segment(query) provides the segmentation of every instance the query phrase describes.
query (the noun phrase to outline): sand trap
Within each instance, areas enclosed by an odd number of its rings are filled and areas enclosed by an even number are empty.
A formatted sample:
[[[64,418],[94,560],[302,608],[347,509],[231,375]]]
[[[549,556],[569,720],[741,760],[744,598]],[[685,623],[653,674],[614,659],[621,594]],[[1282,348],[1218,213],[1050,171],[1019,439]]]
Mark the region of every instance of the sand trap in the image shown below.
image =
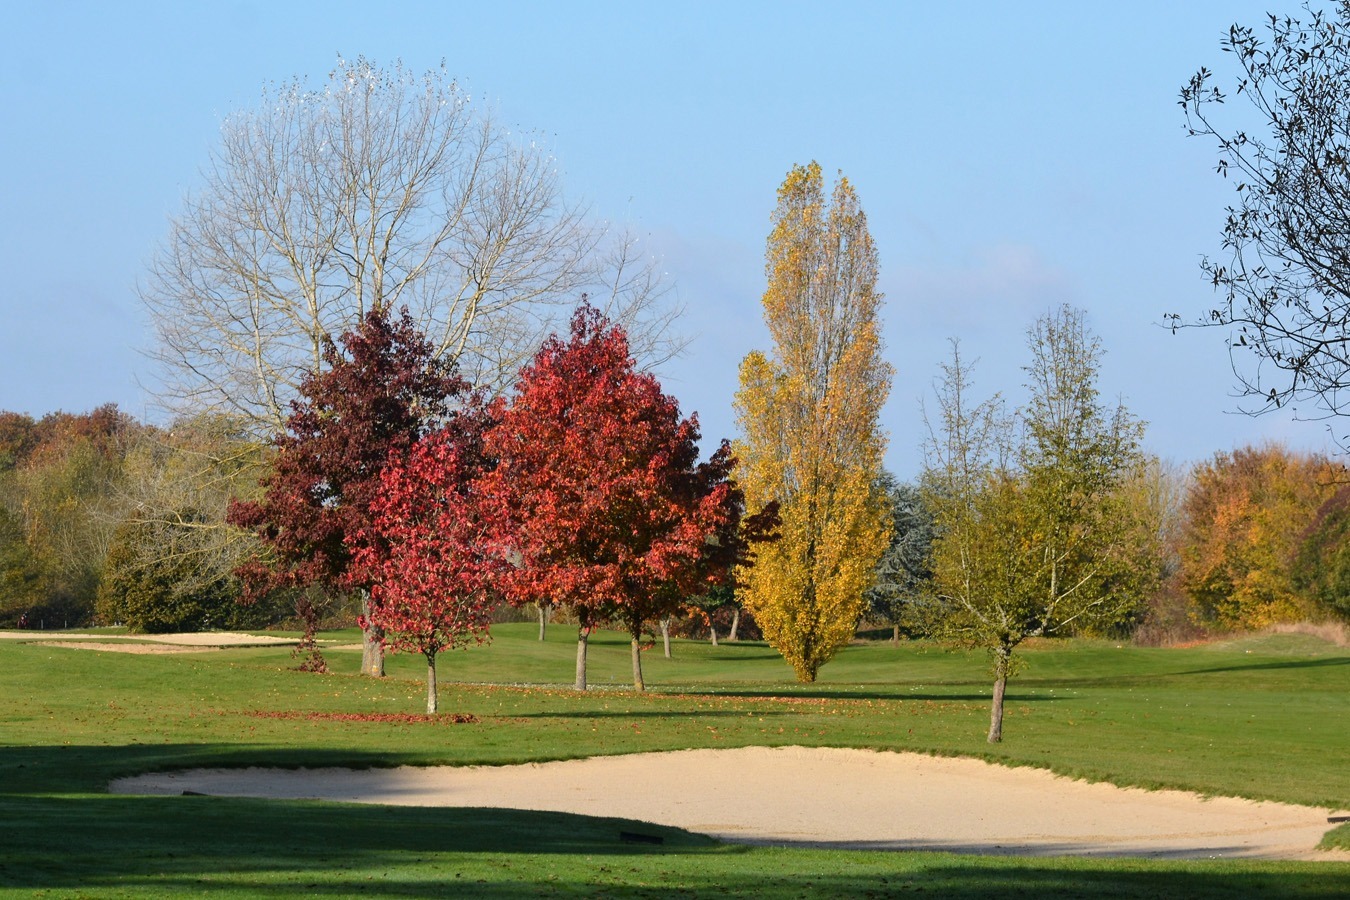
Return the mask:
[[[899,850],[937,850],[989,854],[1263,858],[1347,860],[1350,854],[1320,852],[1313,849],[1328,829],[1328,810],[1168,791],[1152,792],[1069,780],[1038,769],[998,767],[981,761],[873,751],[790,747],[679,751],[500,767],[274,770],[270,769],[204,770],[143,775],[113,782],[114,793],[175,794],[190,791],[213,795],[318,799],[398,805],[518,808],[629,818],[676,826],[735,842]]]
[[[282,644],[295,645],[298,639],[274,636],[226,632],[177,633],[173,634],[133,634],[119,635],[23,630],[17,631],[0,631],[0,640],[25,640],[37,645],[75,649],[142,654],[157,653],[196,652],[232,647],[263,646]],[[107,640],[115,636],[117,641]]]

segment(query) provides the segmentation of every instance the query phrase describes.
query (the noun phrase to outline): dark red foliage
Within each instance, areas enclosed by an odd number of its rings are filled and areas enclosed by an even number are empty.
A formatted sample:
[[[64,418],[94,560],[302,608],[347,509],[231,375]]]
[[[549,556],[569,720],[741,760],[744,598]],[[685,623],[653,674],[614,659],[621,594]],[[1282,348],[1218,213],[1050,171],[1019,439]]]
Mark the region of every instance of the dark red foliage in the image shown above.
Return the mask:
[[[778,500],[772,500],[756,513],[748,514],[743,491],[730,476],[736,464],[728,442],[724,440],[718,450],[708,462],[700,465],[696,478],[697,490],[706,492],[721,484],[727,485],[726,519],[713,538],[704,548],[702,561],[704,580],[708,586],[734,587],[735,568],[753,565],[756,545],[778,540],[781,521]]]
[[[272,590],[317,585],[331,590],[369,589],[368,577],[352,566],[353,553],[374,536],[371,507],[380,490],[380,475],[388,460],[402,458],[421,436],[453,414],[450,402],[467,391],[467,384],[436,358],[433,349],[405,311],[395,321],[383,307],[370,310],[355,330],[341,336],[342,352],[330,343],[324,351],[325,370],[305,378],[284,432],[276,438],[277,454],[273,472],[263,482],[267,493],[261,502],[232,502],[227,518],[232,524],[255,532],[266,546],[271,559],[254,561],[240,569],[247,597],[254,599]]]

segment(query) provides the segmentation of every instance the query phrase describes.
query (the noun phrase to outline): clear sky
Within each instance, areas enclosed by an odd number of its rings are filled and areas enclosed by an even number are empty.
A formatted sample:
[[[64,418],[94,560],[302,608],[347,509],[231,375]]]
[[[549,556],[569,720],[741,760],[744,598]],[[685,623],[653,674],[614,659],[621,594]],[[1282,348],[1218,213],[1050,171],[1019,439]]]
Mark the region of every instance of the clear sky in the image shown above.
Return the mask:
[[[1271,438],[1309,449],[1329,449],[1325,424],[1235,415],[1225,334],[1205,328],[1173,336],[1159,325],[1168,311],[1198,318],[1213,296],[1197,262],[1217,249],[1230,186],[1214,174],[1214,146],[1185,137],[1177,91],[1200,65],[1227,72],[1218,41],[1233,21],[1259,25],[1267,12],[1298,13],[1291,0],[982,3],[542,2],[98,2],[49,1],[11,4],[0,32],[0,268],[0,410],[81,411],[112,400],[139,417],[153,414],[137,376],[148,381],[148,329],[135,284],[215,142],[223,115],[255,104],[263,84],[296,76],[318,86],[340,54],[428,69],[441,63],[510,125],[542,135],[558,157],[569,196],[588,201],[596,215],[633,226],[662,260],[688,312],[682,326],[695,336],[687,356],[663,370],[666,388],[700,416],[705,437],[733,436],[736,368],[747,350],[769,346],[760,318],[764,243],[777,188],[791,165],[817,159],[829,174],[841,169],[858,191],[880,254],[887,354],[897,372],[883,423],[891,435],[888,465],[904,479],[918,473],[921,424],[918,408],[954,335],[978,364],[975,387],[1020,398],[1027,325],[1061,301],[1083,307],[1107,349],[1100,387],[1149,422],[1148,448],[1179,462]]]

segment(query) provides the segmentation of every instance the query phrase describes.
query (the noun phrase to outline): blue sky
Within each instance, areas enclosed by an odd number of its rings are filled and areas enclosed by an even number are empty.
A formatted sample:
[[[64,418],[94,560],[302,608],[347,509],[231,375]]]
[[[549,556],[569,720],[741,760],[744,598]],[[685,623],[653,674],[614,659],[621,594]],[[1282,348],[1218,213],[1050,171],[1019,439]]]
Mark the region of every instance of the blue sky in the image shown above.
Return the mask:
[[[919,406],[953,335],[977,358],[976,388],[1020,397],[1027,325],[1054,303],[1084,307],[1107,352],[1100,387],[1149,422],[1148,448],[1180,462],[1271,438],[1318,451],[1329,447],[1325,425],[1281,413],[1256,420],[1236,414],[1224,333],[1208,329],[1171,336],[1159,324],[1167,311],[1198,317],[1213,296],[1197,265],[1202,254],[1216,252],[1231,187],[1214,174],[1214,147],[1185,137],[1177,90],[1201,64],[1226,72],[1218,41],[1233,21],[1260,25],[1266,12],[1298,13],[1291,2],[948,3],[570,3],[123,3],[54,1],[11,6],[0,39],[0,81],[7,116],[0,132],[0,408],[36,413],[116,402],[137,416],[154,414],[137,378],[148,379],[148,330],[135,285],[212,147],[223,115],[255,104],[264,83],[296,76],[318,85],[341,53],[427,69],[441,63],[512,127],[542,135],[557,156],[569,196],[588,201],[596,215],[633,226],[663,261],[687,310],[683,325],[695,338],[686,357],[664,369],[666,388],[700,416],[706,437],[733,436],[736,367],[747,350],[769,346],[760,318],[764,242],[777,187],[792,164],[816,160],[854,182],[880,252],[887,354],[897,373],[883,423],[891,435],[888,465],[904,478],[918,473]]]

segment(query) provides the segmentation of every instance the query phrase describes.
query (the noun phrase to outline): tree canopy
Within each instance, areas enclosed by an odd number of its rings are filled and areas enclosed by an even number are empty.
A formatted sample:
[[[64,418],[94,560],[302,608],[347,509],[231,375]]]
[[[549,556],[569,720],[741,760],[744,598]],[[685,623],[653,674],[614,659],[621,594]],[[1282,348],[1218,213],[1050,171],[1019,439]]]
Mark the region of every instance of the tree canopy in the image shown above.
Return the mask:
[[[1014,650],[1028,637],[1064,634],[1116,619],[1137,607],[1157,576],[1157,566],[1141,555],[1136,507],[1124,490],[1145,462],[1139,446],[1143,426],[1121,407],[1111,410],[1100,401],[1096,384],[1102,350],[1080,311],[1063,306],[1042,317],[1027,331],[1031,362],[1026,368],[1029,399],[1020,416],[1020,430],[1005,418],[1000,400],[971,403],[969,368],[955,349],[952,363],[945,367],[938,395],[939,419],[931,424],[925,485],[938,530],[932,560],[936,593],[943,606],[935,622],[937,633],[955,642],[989,650],[995,680],[988,741],[1001,741],[1005,684],[1015,669]]]
[[[1201,622],[1225,628],[1259,628],[1280,622],[1296,621],[1313,613],[1313,604],[1297,586],[1295,564],[1304,535],[1309,528],[1325,529],[1323,539],[1333,533],[1338,517],[1330,507],[1316,524],[1320,506],[1332,499],[1344,477],[1343,468],[1324,457],[1297,454],[1279,445],[1223,451],[1194,467],[1191,484],[1184,501],[1185,533],[1181,558],[1180,582]],[[1323,560],[1319,552],[1304,561]]]
[[[486,639],[491,611],[497,602],[496,581],[506,565],[491,507],[484,500],[478,480],[488,462],[483,453],[483,434],[487,421],[480,403],[471,403],[443,426],[419,439],[403,458],[393,457],[380,475],[380,491],[371,503],[371,534],[362,536],[352,563],[372,589],[369,605],[360,622],[364,630],[376,629],[384,647],[421,653],[428,662],[427,712],[437,713],[436,657],[442,651]]]
[[[731,461],[726,444],[707,462],[699,465],[697,418],[682,418],[676,399],[663,393],[655,376],[638,371],[623,330],[585,303],[574,313],[568,337],[551,337],[521,372],[511,401],[497,400],[491,412],[497,423],[486,436],[487,451],[497,463],[485,480],[485,490],[497,497],[515,566],[505,576],[504,589],[513,602],[550,602],[570,607],[579,622],[577,689],[585,689],[586,640],[592,627],[609,618],[618,621],[631,636],[635,687],[642,688],[639,645],[643,626],[675,606],[685,593],[697,593],[706,575],[703,563],[709,539],[731,520],[733,498],[727,477]]]
[[[290,401],[300,394],[302,382],[327,366],[325,344],[354,329],[371,309],[407,307],[436,360],[457,364],[473,384],[494,388],[507,383],[555,323],[559,308],[587,289],[644,338],[646,347],[658,358],[675,348],[666,328],[673,312],[659,300],[663,289],[653,261],[635,258],[635,240],[587,220],[584,208],[564,198],[556,164],[539,140],[518,137],[476,104],[443,67],[421,73],[360,58],[340,59],[325,83],[314,89],[294,80],[268,86],[257,106],[227,116],[198,190],[187,198],[139,291],[157,334],[153,353],[161,364],[159,394],[170,406],[196,413],[205,408],[246,418],[261,438],[286,429]]]
[[[887,501],[876,486],[886,439],[877,421],[890,386],[892,368],[882,360],[878,313],[882,295],[876,291],[877,255],[853,186],[841,176],[827,205],[819,164],[793,167],[781,187],[766,250],[767,287],[763,299],[764,317],[775,346],[771,356],[755,350],[742,361],[735,403],[742,435],[736,446],[737,478],[752,509],[779,503],[780,539],[761,548],[754,566],[739,577],[741,595],[771,645],[784,655],[801,681],[813,682],[820,667],[851,639],[864,606],[863,593],[874,581],[876,564],[888,542]]]
[[[451,401],[467,392],[467,385],[435,353],[406,310],[396,319],[384,306],[367,311],[358,328],[341,336],[342,352],[331,341],[324,346],[325,367],[303,380],[284,433],[275,438],[277,450],[272,472],[263,479],[264,498],[231,503],[229,522],[258,534],[267,552],[240,567],[247,595],[254,598],[278,589],[295,590],[301,615],[314,627],[315,610],[306,589],[370,591],[369,572],[351,564],[364,541],[374,536],[372,503],[382,494],[381,474],[388,460],[402,458],[419,438],[454,412]],[[363,666],[370,674],[382,674],[382,662],[369,654]]]

